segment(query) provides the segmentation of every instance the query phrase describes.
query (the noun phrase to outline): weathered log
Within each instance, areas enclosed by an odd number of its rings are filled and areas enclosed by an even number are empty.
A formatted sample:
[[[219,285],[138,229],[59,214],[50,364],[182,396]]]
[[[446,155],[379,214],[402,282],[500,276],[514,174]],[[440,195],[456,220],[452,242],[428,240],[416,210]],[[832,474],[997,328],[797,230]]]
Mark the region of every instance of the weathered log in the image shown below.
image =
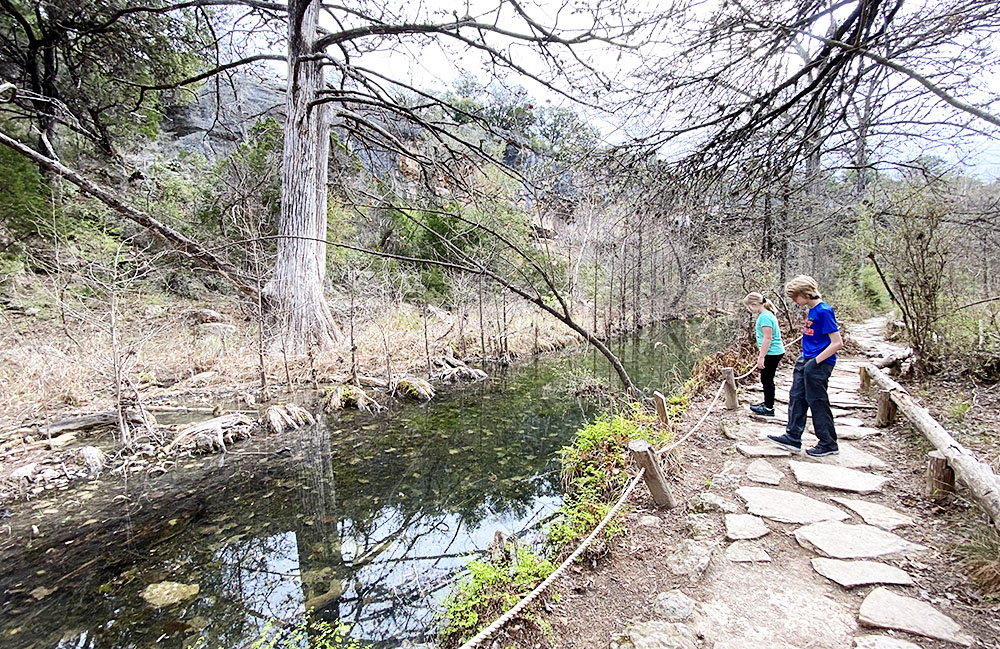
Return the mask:
[[[945,499],[951,494],[955,492],[955,474],[953,469],[948,465],[947,460],[941,452],[936,450],[929,453],[925,488],[927,497],[936,501]]]
[[[628,446],[633,459],[640,468],[645,469],[644,479],[657,506],[669,508],[673,508],[676,504],[663,473],[658,456],[646,440],[632,440]]]
[[[905,389],[872,364],[865,365],[874,384],[881,389],[888,390],[892,400],[911,423],[946,459],[948,464],[953,470],[958,481],[968,488],[972,499],[983,509],[992,520],[994,526],[1000,531],[1000,480],[989,465],[977,460],[973,453],[960,444],[937,422],[930,416],[926,410],[915,403]]]
[[[908,348],[903,351],[871,362],[876,367],[883,369],[891,367],[899,364],[903,361],[913,356],[913,349]]]
[[[733,368],[723,368],[722,372],[725,383],[725,394],[726,408],[729,410],[734,410],[738,407],[738,403],[734,372]]]

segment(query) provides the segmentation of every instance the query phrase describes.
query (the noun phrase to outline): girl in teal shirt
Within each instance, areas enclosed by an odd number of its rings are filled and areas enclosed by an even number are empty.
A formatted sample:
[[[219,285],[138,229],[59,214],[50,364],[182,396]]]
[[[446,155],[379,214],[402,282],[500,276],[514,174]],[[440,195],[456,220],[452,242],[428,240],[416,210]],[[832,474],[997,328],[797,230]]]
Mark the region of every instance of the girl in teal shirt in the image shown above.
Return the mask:
[[[775,389],[774,376],[785,351],[781,337],[780,328],[776,317],[774,304],[758,292],[751,292],[743,300],[744,305],[753,313],[757,314],[755,326],[758,349],[757,367],[761,370],[760,374],[764,397],[763,403],[753,405],[749,408],[758,415],[775,416],[774,405]]]

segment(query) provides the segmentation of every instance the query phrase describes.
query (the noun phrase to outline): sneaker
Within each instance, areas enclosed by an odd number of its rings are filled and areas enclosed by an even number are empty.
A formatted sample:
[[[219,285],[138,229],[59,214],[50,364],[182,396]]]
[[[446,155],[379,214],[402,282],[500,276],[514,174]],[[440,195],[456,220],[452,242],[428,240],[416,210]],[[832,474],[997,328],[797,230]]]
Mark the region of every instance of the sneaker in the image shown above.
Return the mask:
[[[835,447],[827,447],[820,445],[806,450],[807,455],[814,457],[824,457],[839,454],[839,448]]]
[[[769,408],[762,404],[757,404],[750,407],[750,410],[756,414],[764,416],[775,416],[775,412],[774,408]]]
[[[801,441],[792,439],[787,434],[778,436],[772,435],[766,437],[781,447],[794,452],[801,452]]]

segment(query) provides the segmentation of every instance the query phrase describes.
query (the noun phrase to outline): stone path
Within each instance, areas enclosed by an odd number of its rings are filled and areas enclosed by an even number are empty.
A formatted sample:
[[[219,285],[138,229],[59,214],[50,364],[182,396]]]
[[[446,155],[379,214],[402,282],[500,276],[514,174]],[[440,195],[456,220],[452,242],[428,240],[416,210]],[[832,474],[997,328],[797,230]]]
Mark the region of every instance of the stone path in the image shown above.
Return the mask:
[[[854,443],[841,443],[842,455],[816,459],[769,446],[765,435],[783,431],[784,407],[775,418],[752,418],[743,402],[736,422],[726,422],[722,435],[733,441],[731,462],[707,490],[688,501],[689,527],[695,537],[672,546],[671,565],[699,585],[686,590],[698,599],[684,618],[671,617],[671,639],[628,632],[611,643],[613,647],[688,647],[698,637],[705,648],[774,647],[787,649],[898,648],[951,645],[970,646],[974,641],[945,613],[921,599],[910,575],[899,566],[929,549],[905,538],[914,523],[910,517],[871,500],[892,483],[892,457],[875,443],[881,432],[869,427],[874,417],[869,398],[860,396],[859,359],[843,358],[838,362],[830,383],[831,403],[836,404],[835,423]],[[900,351],[880,339],[884,318],[873,319],[849,331],[856,342],[887,355]],[[759,394],[747,390],[746,403],[759,401]],[[786,396],[790,369],[781,374]],[[815,438],[805,437],[803,448],[815,444]]]

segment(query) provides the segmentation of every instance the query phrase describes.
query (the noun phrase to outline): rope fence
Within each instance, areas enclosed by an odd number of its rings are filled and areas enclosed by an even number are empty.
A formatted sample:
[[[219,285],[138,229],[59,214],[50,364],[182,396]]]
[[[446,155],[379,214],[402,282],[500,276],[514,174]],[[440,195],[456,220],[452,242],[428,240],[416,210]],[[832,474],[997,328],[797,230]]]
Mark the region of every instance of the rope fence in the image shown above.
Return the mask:
[[[625,489],[615,504],[604,518],[574,551],[540,584],[514,606],[460,647],[460,649],[473,649],[489,638],[509,621],[515,617],[551,585],[582,553],[614,517],[639,484],[647,475],[647,469],[643,466]],[[692,428],[679,439],[669,445],[655,451],[656,458],[675,449],[689,439],[702,425],[713,411],[728,384],[735,388],[735,381],[745,379],[758,369],[755,362],[747,371],[738,376],[727,376],[721,382],[705,412]],[[801,341],[800,335],[796,340],[791,342],[788,347]],[[667,496],[673,507],[672,498],[667,491]],[[732,368],[727,368],[728,373],[732,372]],[[654,469],[654,473],[660,472]]]

